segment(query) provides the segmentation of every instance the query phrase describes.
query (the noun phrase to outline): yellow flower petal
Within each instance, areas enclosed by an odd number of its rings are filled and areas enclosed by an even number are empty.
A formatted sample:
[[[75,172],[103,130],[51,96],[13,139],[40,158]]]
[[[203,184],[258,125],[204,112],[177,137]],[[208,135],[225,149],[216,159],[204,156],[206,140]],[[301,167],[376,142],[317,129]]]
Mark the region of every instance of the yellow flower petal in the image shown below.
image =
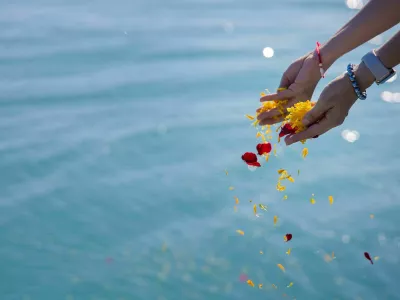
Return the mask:
[[[261,256],[263,253],[264,255],[263,251],[260,251]]]
[[[258,285],[259,289],[262,289],[263,285],[264,284],[260,284]]]
[[[272,287],[275,289],[277,289],[277,286],[274,284],[272,284]]]
[[[270,155],[271,154],[266,154],[265,157],[266,162],[268,162]]]
[[[265,92],[261,92],[260,95],[260,97],[262,97],[266,96],[266,93]]]
[[[247,114],[245,115],[247,119],[252,120],[256,119],[255,118],[255,117]]]
[[[244,231],[240,230],[236,230],[237,233],[241,235],[244,235]]]
[[[316,202],[314,198],[311,198],[310,201],[311,204],[315,204]]]
[[[253,207],[254,214],[257,214],[257,207],[255,204]]]
[[[375,256],[374,259],[375,261],[379,260],[380,257],[379,256]]]
[[[234,199],[235,199],[235,203],[238,204],[239,204],[239,200],[238,197],[235,196]]]
[[[283,265],[281,264],[277,264],[278,268],[282,270],[284,273],[285,271],[285,269]]]
[[[259,208],[266,211],[268,210],[268,206],[261,204],[259,204]]]
[[[275,215],[273,218],[274,225],[276,225],[278,221],[278,216]]]
[[[308,148],[304,148],[302,151],[302,157],[305,158],[306,158],[306,157],[308,154]]]
[[[228,175],[228,171],[226,170],[225,169],[225,174]]]
[[[293,282],[290,282],[288,286],[286,287],[289,288],[293,286]]]
[[[331,256],[329,254],[325,254],[324,256],[324,260],[327,262],[331,262],[332,260]]]
[[[255,286],[253,282],[251,282],[253,281],[249,279],[248,281],[247,279],[247,284],[251,286],[252,287],[254,287]]]
[[[328,199],[329,197],[329,201],[330,205],[332,205],[334,201],[333,196],[329,196]]]
[[[259,132],[257,132],[256,137],[257,138],[261,137],[263,135]]]
[[[231,186],[230,185],[229,190],[234,190],[234,188],[235,187]]]
[[[286,252],[287,255],[290,255],[291,253],[291,248],[289,248]]]
[[[283,200],[287,200],[288,198],[288,196],[286,195],[284,195]]]
[[[293,177],[289,175],[287,178],[290,182],[294,183],[295,181]]]

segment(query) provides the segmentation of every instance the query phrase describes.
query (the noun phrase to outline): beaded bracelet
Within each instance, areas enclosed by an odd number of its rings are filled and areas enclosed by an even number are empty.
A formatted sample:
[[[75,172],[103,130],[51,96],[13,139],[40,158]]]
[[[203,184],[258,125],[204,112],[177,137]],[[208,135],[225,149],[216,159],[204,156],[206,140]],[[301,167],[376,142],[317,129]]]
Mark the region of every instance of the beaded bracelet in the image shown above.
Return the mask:
[[[349,64],[347,67],[347,74],[352,84],[354,90],[359,100],[365,100],[367,97],[366,91],[362,92],[356,80],[353,68],[354,68],[354,66],[353,64]]]

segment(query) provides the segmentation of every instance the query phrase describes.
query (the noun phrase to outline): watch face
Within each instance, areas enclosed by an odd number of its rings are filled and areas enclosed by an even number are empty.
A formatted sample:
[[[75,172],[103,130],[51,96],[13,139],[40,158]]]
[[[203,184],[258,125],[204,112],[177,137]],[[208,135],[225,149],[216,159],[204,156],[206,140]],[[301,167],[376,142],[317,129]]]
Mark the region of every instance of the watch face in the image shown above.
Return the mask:
[[[387,75],[389,76],[387,76],[378,82],[377,80],[377,82],[378,86],[380,84],[384,84],[386,82],[396,74],[396,71],[395,70],[391,70],[393,71]]]

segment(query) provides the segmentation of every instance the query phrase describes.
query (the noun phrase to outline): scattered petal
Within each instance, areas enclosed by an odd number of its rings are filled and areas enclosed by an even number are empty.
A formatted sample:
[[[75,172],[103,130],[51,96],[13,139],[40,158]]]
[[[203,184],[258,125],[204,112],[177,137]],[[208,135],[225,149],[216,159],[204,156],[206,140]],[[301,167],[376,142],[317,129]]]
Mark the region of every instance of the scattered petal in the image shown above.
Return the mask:
[[[365,258],[371,262],[372,265],[373,263],[373,261],[370,256],[368,252],[364,252],[364,254]]]
[[[249,200],[250,203],[252,203],[252,200]]]
[[[290,282],[288,286],[286,287],[289,288],[293,286],[293,282]]]
[[[239,279],[242,283],[243,282],[247,281],[248,277],[246,274],[242,273],[241,275],[240,273]]]
[[[333,260],[334,259],[336,258],[334,252],[333,251],[331,255]]]
[[[284,273],[285,271],[285,269],[283,265],[281,264],[277,264],[278,268],[282,270]]]
[[[379,260],[380,257],[379,256],[375,256],[374,259],[375,261]]]
[[[279,134],[279,138],[281,138],[287,135],[296,133],[296,128],[292,128],[292,126],[288,123],[286,123],[281,129],[280,133]]]
[[[275,289],[277,289],[277,286],[274,284],[272,284],[272,287]]]
[[[324,260],[327,262],[331,262],[332,261],[332,257],[328,254],[325,254],[324,256]]]
[[[262,289],[263,285],[264,284],[260,284],[258,285],[259,289]]]
[[[265,205],[261,204],[259,204],[259,208],[265,211],[269,210],[267,209],[269,208]]]
[[[255,118],[255,117],[247,114],[245,115],[247,119],[252,120],[256,119]]]
[[[275,227],[278,221],[278,216],[275,215],[273,218],[274,225]]]
[[[252,287],[254,287],[255,286],[253,282],[251,281],[253,280],[248,279],[247,282],[247,284],[251,286]]]
[[[283,200],[287,200],[288,198],[288,196],[286,195],[284,195]]]
[[[300,174],[300,170],[298,168],[298,172],[297,173],[299,177]]]
[[[167,246],[166,243],[163,243],[162,248],[162,252],[165,252],[167,250]]]
[[[264,255],[263,251],[260,251],[261,256],[263,253]]]
[[[237,212],[237,208],[238,207],[234,206],[234,211]]]
[[[234,198],[235,200],[235,204],[239,204],[239,200],[238,197],[235,196]]]
[[[316,202],[317,201],[313,198],[311,198],[310,201],[311,204],[315,204]]]
[[[290,255],[291,253],[291,248],[289,248],[286,252],[287,255]]]
[[[246,162],[247,164],[251,163],[255,163],[257,162],[257,158],[256,154],[255,154],[251,152],[247,152],[242,155],[242,160]]]
[[[328,199],[329,197],[329,201],[330,205],[332,205],[334,201],[333,196],[329,196]]]
[[[374,219],[374,214],[370,214],[370,218],[373,219]]]
[[[262,133],[258,132],[257,131],[256,138],[258,138],[262,136]]]
[[[302,151],[302,157],[305,158],[306,158],[306,157],[308,154],[308,148],[304,148]]]
[[[284,241],[287,242],[291,240],[292,238],[292,234],[289,233],[284,236]]]
[[[254,214],[257,215],[257,207],[255,204],[253,207]]]
[[[234,188],[235,187],[231,186],[230,185],[229,190],[234,190]]]
[[[241,235],[244,235],[244,231],[240,230],[236,230],[237,233]]]
[[[226,170],[225,169],[225,174],[228,175],[228,171]]]
[[[256,149],[259,155],[262,155],[267,154],[271,152],[272,148],[271,144],[268,142],[264,143],[259,143],[256,147]]]

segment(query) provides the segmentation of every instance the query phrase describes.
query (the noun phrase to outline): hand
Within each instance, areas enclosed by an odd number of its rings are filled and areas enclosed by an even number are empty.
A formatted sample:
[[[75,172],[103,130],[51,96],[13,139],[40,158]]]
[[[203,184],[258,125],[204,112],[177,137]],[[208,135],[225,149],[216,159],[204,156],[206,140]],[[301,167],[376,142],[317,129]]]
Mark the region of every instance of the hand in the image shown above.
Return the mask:
[[[313,108],[304,116],[303,123],[308,128],[304,131],[298,133],[285,138],[286,145],[290,145],[299,141],[315,137],[323,134],[333,128],[342,124],[347,116],[350,109],[358,98],[346,73],[339,76],[327,85],[321,94],[319,99]],[[356,79],[362,92],[374,82],[374,77],[363,63],[356,67],[355,72]]]
[[[283,107],[285,108],[293,106],[296,102],[310,100],[315,88],[321,77],[319,66],[318,56],[315,52],[311,52],[293,62],[284,73],[281,79],[280,88],[287,88],[287,89],[276,93],[264,96],[259,100],[262,102],[276,100],[288,100],[287,104]],[[272,110],[259,114],[257,118],[260,122],[260,125],[272,124],[280,122],[284,119],[285,115],[281,114],[278,109],[272,109]]]

